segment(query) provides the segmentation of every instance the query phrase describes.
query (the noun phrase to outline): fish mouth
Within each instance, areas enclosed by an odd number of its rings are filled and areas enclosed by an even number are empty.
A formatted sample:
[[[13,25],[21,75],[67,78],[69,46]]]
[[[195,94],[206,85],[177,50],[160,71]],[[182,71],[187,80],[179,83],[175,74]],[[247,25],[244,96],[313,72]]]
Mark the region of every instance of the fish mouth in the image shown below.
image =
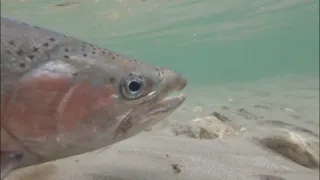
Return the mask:
[[[147,114],[147,116],[154,116],[160,113],[164,113],[168,115],[167,113],[171,113],[172,112],[180,106],[186,99],[186,97],[182,94],[178,95],[180,96],[167,97],[164,99],[158,102],[152,106],[149,110]]]
[[[170,71],[166,72],[166,73],[168,77],[164,83],[167,85],[162,90],[160,94],[156,93],[154,93],[154,94],[156,101],[153,105],[149,107],[145,117],[149,117],[149,119],[156,116],[158,120],[159,119],[164,118],[170,114],[175,110],[185,101],[186,97],[182,94],[173,97],[167,96],[173,92],[181,91],[186,87],[187,83],[187,81],[185,77],[181,74]],[[154,95],[150,95],[151,98]]]
[[[141,131],[149,129],[156,124],[157,124],[165,119],[173,112],[179,107],[183,104],[186,98],[183,94],[176,96],[168,96],[172,93],[176,92],[181,91],[186,87],[187,81],[182,75],[175,73],[168,74],[168,75],[160,86],[161,87],[157,91],[153,91],[148,94],[145,98],[142,103],[140,103],[133,109],[129,112],[126,119],[128,120],[122,122],[127,125],[129,120],[132,125],[125,133],[125,138],[133,136],[141,132]],[[119,139],[123,139],[124,137],[119,136]]]
[[[139,125],[131,129],[132,132],[137,132],[142,130],[140,129],[148,128],[162,121],[179,107],[180,107],[187,98],[182,94],[175,96],[168,96],[172,93],[175,93],[181,91],[185,88],[187,84],[187,80],[182,74],[178,74],[171,71],[165,73],[167,77],[159,87],[163,87],[157,91],[150,92],[144,100],[144,102],[137,106],[131,114],[131,120],[135,121]]]
[[[151,106],[145,114],[144,113],[140,119],[140,127],[142,127],[145,129],[150,128],[154,125],[165,119],[167,117],[179,107],[181,106],[186,99],[186,97],[182,94],[178,95],[180,96],[167,97],[162,100],[157,102]]]

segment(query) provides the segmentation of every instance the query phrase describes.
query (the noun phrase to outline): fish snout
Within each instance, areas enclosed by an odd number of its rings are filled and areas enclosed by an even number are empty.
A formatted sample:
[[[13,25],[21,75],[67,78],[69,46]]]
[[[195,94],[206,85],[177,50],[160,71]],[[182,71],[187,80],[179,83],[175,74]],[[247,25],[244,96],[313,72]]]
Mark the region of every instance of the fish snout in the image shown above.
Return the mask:
[[[182,90],[186,87],[187,83],[187,81],[186,77],[182,74],[174,71],[168,70],[164,70],[164,79],[166,79],[166,84],[167,82],[171,90],[172,91],[178,91]]]
[[[177,88],[178,91],[182,90],[186,87],[187,83],[187,79],[186,78],[183,74],[179,73],[178,72],[176,79],[178,85]]]

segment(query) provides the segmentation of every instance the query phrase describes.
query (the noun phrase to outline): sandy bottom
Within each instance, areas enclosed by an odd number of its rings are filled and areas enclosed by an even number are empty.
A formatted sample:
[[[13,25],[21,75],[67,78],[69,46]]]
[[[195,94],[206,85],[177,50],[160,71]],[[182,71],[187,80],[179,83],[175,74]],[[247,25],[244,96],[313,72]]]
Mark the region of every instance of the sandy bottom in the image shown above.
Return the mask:
[[[14,180],[40,180],[44,179],[53,180],[173,180],[299,180],[319,180],[319,79],[317,75],[313,77],[306,77],[291,75],[285,75],[250,83],[232,84],[212,86],[206,86],[194,88],[190,87],[186,92],[188,99],[184,105],[167,119],[154,127],[151,131],[145,132],[102,151],[101,150],[41,165],[18,170],[7,179]]]

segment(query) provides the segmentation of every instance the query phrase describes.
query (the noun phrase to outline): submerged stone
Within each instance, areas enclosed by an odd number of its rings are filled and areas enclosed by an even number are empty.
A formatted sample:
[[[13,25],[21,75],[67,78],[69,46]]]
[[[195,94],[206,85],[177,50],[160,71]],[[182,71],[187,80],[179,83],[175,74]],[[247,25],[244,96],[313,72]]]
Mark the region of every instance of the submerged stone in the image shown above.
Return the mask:
[[[294,132],[289,131],[286,135],[277,135],[264,138],[263,138],[259,140],[262,144],[262,145],[283,156],[299,164],[308,168],[319,168],[319,141],[317,140],[309,140],[305,138]]]
[[[186,136],[191,138],[202,139],[211,139],[220,138],[237,135],[238,133],[229,125],[223,122],[217,118],[213,116],[208,116],[206,117],[198,118],[194,120],[184,124],[180,124],[172,128],[172,132],[177,136]]]

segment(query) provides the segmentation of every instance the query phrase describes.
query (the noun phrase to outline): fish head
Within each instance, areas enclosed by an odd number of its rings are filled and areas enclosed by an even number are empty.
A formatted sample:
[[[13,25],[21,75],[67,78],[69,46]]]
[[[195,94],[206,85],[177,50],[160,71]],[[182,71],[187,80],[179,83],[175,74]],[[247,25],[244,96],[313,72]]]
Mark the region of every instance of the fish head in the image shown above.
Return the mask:
[[[118,98],[120,117],[117,127],[114,133],[116,141],[128,138],[135,135],[145,129],[150,127],[164,119],[180,106],[185,100],[185,96],[181,95],[173,97],[167,97],[173,92],[182,90],[186,86],[187,82],[184,76],[181,74],[168,69],[153,66],[139,62],[132,63],[132,68],[130,72],[119,80],[117,98]]]
[[[185,97],[181,95],[171,98],[167,98],[169,94],[184,89],[187,83],[186,79],[182,74],[169,69],[156,66],[137,60],[121,54],[86,44],[86,50],[76,48],[68,53],[68,59],[61,55],[53,59],[59,59],[73,68],[72,73],[77,75],[74,78],[75,84],[87,84],[84,88],[92,92],[83,93],[83,98],[87,100],[86,96],[92,96],[97,90],[96,97],[88,104],[92,104],[87,109],[89,115],[81,119],[80,125],[85,126],[86,131],[94,132],[102,137],[112,138],[112,143],[128,138],[161,121],[175,110],[185,101]],[[79,105],[87,102],[78,100]],[[84,52],[88,55],[83,56]],[[88,53],[92,51],[96,53]],[[70,97],[69,101],[73,100]],[[80,130],[83,134],[83,129]]]
[[[33,156],[28,159],[26,154],[21,167],[57,159],[87,152],[102,148],[131,137],[161,121],[181,105],[186,100],[183,95],[167,98],[170,93],[184,89],[187,83],[186,78],[181,74],[172,70],[155,66],[97,46],[89,44],[71,37],[64,39],[54,39],[57,44],[48,49],[38,48],[32,61],[24,61],[24,69],[14,68],[6,68],[11,73],[19,70],[20,76],[16,82],[6,78],[6,84],[10,84],[11,90],[3,96],[4,101],[2,123],[9,134],[19,141],[2,141],[2,149],[8,151],[14,151],[18,150],[15,145],[20,144],[33,154],[42,158],[34,158]],[[34,53],[33,49],[29,50]]]
[[[181,95],[176,97],[167,98],[170,93],[184,89],[187,83],[186,78],[181,74],[169,69],[157,67],[85,42],[75,38],[9,19],[1,18],[1,63],[1,159],[5,159],[5,163],[1,161],[1,170],[5,169],[7,172],[20,167],[24,167],[88,152],[102,148],[131,137],[162,120],[175,110],[185,101],[185,97]],[[1,179],[5,175],[1,174]]]

